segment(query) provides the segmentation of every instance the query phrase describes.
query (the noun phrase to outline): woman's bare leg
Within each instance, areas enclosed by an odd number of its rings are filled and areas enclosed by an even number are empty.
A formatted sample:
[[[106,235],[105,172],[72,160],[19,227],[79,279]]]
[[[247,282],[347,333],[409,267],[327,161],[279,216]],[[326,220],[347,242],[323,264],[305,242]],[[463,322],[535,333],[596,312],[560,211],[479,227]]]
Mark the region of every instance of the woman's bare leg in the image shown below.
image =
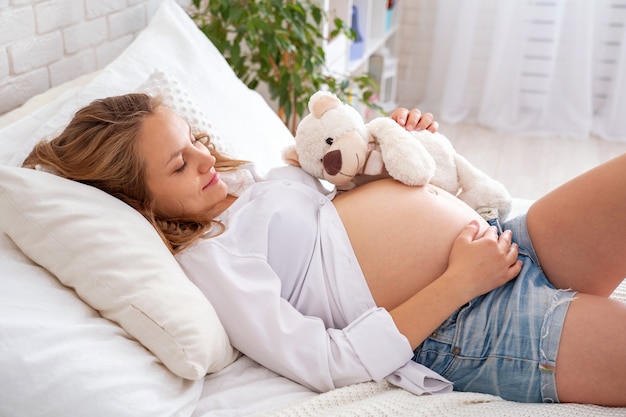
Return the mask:
[[[579,294],[569,307],[564,326],[556,362],[556,376],[557,393],[561,402],[573,402],[612,406],[626,406],[626,304],[599,296]]]
[[[545,274],[557,288],[571,288],[577,291],[608,297],[626,276],[626,153],[609,161],[568,182],[537,201],[529,210],[527,217],[528,230]]]

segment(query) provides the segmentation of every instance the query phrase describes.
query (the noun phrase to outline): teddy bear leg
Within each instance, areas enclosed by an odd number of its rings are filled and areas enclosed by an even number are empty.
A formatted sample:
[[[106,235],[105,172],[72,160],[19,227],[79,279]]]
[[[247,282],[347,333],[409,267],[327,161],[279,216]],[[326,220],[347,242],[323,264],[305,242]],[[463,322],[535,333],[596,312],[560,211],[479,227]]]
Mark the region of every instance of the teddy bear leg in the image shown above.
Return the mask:
[[[471,164],[463,157],[457,154],[455,157],[461,191],[457,196],[478,212],[488,222],[494,218],[498,219],[502,222],[507,218],[510,212],[512,203],[511,197],[504,186]]]
[[[502,229],[499,217],[499,209],[492,207],[480,207],[475,210],[488,224],[497,228],[499,233],[502,233],[503,229]]]

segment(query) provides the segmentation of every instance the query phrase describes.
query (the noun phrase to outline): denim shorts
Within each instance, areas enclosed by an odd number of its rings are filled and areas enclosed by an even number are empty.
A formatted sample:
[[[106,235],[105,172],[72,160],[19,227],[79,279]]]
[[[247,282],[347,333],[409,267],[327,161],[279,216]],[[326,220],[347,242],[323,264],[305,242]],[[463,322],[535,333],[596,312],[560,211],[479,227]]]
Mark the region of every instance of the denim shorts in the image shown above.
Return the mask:
[[[454,383],[454,390],[485,393],[499,396],[507,400],[522,402],[558,402],[555,379],[555,366],[563,324],[570,303],[575,295],[572,291],[556,290],[543,273],[527,232],[525,214],[503,224],[503,229],[510,229],[513,233],[513,241],[519,245],[519,259],[523,261],[523,267],[517,278],[485,295],[476,298],[456,311],[414,351],[414,360],[437,372]]]

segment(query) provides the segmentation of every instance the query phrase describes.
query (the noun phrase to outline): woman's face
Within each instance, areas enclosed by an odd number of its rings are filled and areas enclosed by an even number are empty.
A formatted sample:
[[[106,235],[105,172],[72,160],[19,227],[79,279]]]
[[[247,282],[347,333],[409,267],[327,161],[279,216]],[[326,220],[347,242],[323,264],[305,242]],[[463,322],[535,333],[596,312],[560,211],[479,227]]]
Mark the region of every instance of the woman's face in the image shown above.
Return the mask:
[[[214,167],[215,159],[203,143],[195,139],[188,124],[179,116],[165,107],[160,107],[154,114],[146,117],[138,141],[138,149],[146,163],[146,177],[148,189],[154,199],[157,213],[169,217],[185,217],[210,214],[212,210],[227,197],[227,186],[220,178]]]

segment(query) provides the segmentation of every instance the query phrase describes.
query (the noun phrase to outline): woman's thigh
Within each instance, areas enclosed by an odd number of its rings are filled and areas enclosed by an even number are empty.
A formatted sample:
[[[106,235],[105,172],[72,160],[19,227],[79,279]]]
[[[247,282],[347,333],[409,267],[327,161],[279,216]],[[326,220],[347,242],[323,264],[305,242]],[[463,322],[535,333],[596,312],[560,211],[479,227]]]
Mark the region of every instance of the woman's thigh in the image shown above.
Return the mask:
[[[602,297],[583,294],[579,294],[570,305],[564,322],[556,365],[556,383],[559,399],[563,402],[574,402],[613,406],[626,406],[626,343],[626,304]]]
[[[607,297],[626,276],[626,153],[581,175],[556,189],[534,203],[528,211],[527,220],[528,230],[542,267],[550,281],[558,288],[569,288],[582,292]]]

